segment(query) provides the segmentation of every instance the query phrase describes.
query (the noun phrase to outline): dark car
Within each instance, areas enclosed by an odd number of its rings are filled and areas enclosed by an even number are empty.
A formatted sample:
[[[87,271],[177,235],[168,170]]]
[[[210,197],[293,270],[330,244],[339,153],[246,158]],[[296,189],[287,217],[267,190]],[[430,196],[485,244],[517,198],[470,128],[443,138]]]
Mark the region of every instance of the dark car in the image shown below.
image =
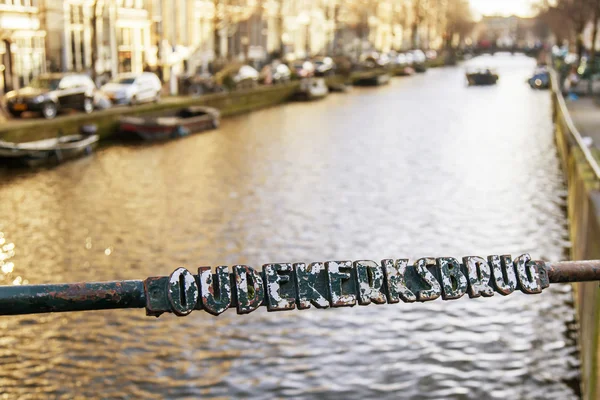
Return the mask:
[[[315,67],[313,63],[309,61],[297,60],[290,64],[289,68],[297,78],[308,78],[314,76],[315,71]]]
[[[318,57],[313,60],[313,64],[315,65],[315,76],[324,77],[324,76],[333,75],[335,72],[335,63],[331,57]]]
[[[23,112],[27,111],[40,112],[45,118],[50,119],[55,117],[60,110],[66,108],[79,109],[87,113],[94,111],[94,96],[96,91],[96,87],[90,77],[84,74],[44,74],[32,80],[28,86],[18,90],[12,91],[6,94],[6,103],[8,111],[15,117],[20,117]]]

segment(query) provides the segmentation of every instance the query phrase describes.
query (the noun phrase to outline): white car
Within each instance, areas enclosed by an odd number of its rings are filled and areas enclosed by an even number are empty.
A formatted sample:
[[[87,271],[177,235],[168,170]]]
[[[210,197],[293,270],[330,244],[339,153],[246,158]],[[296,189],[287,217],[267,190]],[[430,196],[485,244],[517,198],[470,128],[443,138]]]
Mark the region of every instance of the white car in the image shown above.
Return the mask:
[[[162,86],[158,77],[154,73],[146,72],[141,73],[131,73],[121,74],[108,83],[101,87],[101,91],[110,99],[113,104],[122,104],[133,105],[145,102],[157,102],[160,98]]]

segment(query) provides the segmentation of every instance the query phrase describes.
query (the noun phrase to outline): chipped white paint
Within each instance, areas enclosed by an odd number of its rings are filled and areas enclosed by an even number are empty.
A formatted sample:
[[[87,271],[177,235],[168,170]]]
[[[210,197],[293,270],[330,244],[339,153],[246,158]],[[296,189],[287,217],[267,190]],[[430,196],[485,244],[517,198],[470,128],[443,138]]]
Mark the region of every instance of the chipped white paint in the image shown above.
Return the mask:
[[[269,311],[290,310],[295,308],[295,289],[291,283],[289,274],[291,274],[293,270],[291,264],[287,263],[285,264],[267,264],[263,266],[263,270],[266,280],[267,304]],[[288,286],[293,297],[283,297],[281,294],[281,285],[288,282],[290,282]]]
[[[252,312],[260,306],[264,298],[264,289],[262,277],[257,271],[252,268],[245,265],[235,265],[233,268],[235,278],[237,293],[237,301],[238,299],[237,310],[237,314],[244,314]],[[252,295],[250,292],[250,287],[252,290]]]
[[[523,254],[513,261],[517,272],[517,278],[522,292],[529,294],[536,294],[542,292],[542,287],[539,275],[537,269],[537,265],[533,262],[531,262],[531,258],[529,254]]]
[[[511,256],[507,255],[499,256],[493,255],[488,257],[488,262],[491,267],[492,276],[496,291],[502,295],[509,295],[517,288],[517,280]]]
[[[298,309],[305,309],[310,308],[312,304],[319,308],[328,308],[330,305],[328,299],[321,294],[316,287],[316,283],[320,275],[324,272],[326,273],[324,263],[316,262],[308,265],[307,267],[305,263],[296,263],[293,265],[295,271],[296,283],[298,290]]]
[[[455,258],[449,257],[443,257],[436,260],[441,277],[442,299],[447,300],[458,299],[466,293],[468,284],[467,283],[467,279],[461,271],[460,264]]]
[[[476,298],[481,296],[486,297],[490,297],[494,295],[494,290],[490,285],[491,273],[491,269],[486,260],[481,257],[473,256],[469,256],[467,257],[463,257],[463,263],[465,266],[467,271],[468,287],[469,285],[468,292],[470,298]]]
[[[422,302],[436,300],[441,294],[441,289],[440,285],[436,279],[427,267],[436,265],[436,258],[421,258],[415,262],[414,266],[417,272],[422,279],[430,288],[428,289],[421,290],[417,292],[417,299]]]
[[[194,277],[187,269],[180,267],[175,270],[171,275],[169,279],[168,294],[167,296],[174,313],[179,316],[184,316],[189,314],[196,306],[198,299],[198,293],[199,291]],[[183,283],[183,288],[181,287],[181,283]]]
[[[367,305],[373,302],[377,304],[382,304],[386,303],[386,298],[382,290],[384,277],[382,267],[375,262],[370,260],[360,260],[353,263],[356,273],[358,288],[358,299],[360,305]]]
[[[388,302],[391,303],[398,303],[400,299],[404,302],[412,302],[416,301],[416,296],[407,286],[405,274],[406,274],[408,266],[408,259],[398,259],[394,264],[394,260],[390,259],[384,259],[382,262],[383,269],[387,286]]]
[[[210,267],[199,267],[198,272],[200,284],[200,298],[204,309],[208,312],[214,315],[218,315],[224,312],[228,308],[231,303],[231,288],[230,279],[227,266],[218,266],[216,272],[217,280],[213,283],[213,275]]]
[[[303,263],[266,264],[261,273],[247,266],[235,265],[230,276],[227,266],[218,266],[214,275],[209,267],[199,267],[197,276],[182,268],[176,269],[170,277],[150,277],[146,289],[148,315],[159,315],[164,312],[172,312],[178,315],[186,315],[194,309],[203,309],[212,314],[218,315],[228,309],[235,297],[239,314],[251,313],[261,305],[267,305],[269,311],[304,309],[314,306],[318,308],[354,306],[357,302],[361,305],[419,301],[430,301],[441,297],[446,300],[459,298],[467,292],[471,298],[493,296],[495,291],[505,296],[518,288],[529,295],[539,293],[549,285],[545,263],[532,261],[528,254],[524,254],[513,261],[510,256],[489,256],[487,260],[480,257],[464,257],[462,265],[456,258],[421,258],[410,266],[407,259],[385,259],[379,264],[371,260],[314,262],[307,265]],[[159,281],[166,291],[155,290]],[[236,296],[232,296],[232,290],[236,290]]]
[[[343,293],[342,286],[343,281],[348,281],[351,277],[350,271],[352,267],[351,261],[327,261],[325,265],[328,273],[329,289],[332,307],[337,307],[354,306],[356,303],[356,293]]]

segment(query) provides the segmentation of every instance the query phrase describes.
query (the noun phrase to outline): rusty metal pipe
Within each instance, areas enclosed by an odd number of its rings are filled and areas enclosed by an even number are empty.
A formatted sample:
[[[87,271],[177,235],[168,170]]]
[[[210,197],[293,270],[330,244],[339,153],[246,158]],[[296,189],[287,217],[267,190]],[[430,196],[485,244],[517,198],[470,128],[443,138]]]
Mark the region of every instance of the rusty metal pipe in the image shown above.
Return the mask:
[[[545,266],[550,283],[586,282],[587,281],[600,281],[600,260],[588,260],[584,261],[567,261],[550,263],[546,261]]]
[[[90,283],[60,284],[0,286],[0,315],[12,315],[40,313],[129,308],[145,308],[146,302],[143,281],[121,281]]]
[[[389,275],[392,260],[385,260],[385,280],[376,276],[370,282],[365,271],[359,272],[358,268],[382,268],[377,263],[369,261],[351,262],[326,262],[325,266],[335,263],[326,270],[319,268],[307,269],[304,264],[266,264],[261,273],[246,266],[236,266],[235,273],[229,274],[226,267],[219,267],[214,276],[208,266],[200,268],[198,276],[180,267],[169,277],[152,277],[145,280],[63,284],[0,286],[0,315],[5,315],[129,308],[146,308],[147,315],[157,316],[169,311],[181,316],[189,314],[193,309],[203,309],[216,315],[231,307],[238,307],[238,313],[248,313],[261,306],[270,306],[269,311],[310,307],[311,302],[320,308],[339,307],[334,298],[342,296],[363,305],[373,302],[377,304],[433,300],[441,295],[445,299],[459,298],[469,290],[469,297],[490,296],[496,291],[504,295],[520,290],[527,294],[539,293],[551,283],[600,281],[600,260],[556,262],[530,261],[528,254],[511,261],[510,256],[501,263],[499,258],[493,266],[492,277],[488,268],[487,278],[480,282],[485,274],[466,264],[471,257],[465,257],[461,265],[458,260],[446,258],[428,260],[430,270],[416,270],[416,266],[407,266],[395,275]],[[435,292],[431,298],[415,298],[415,293],[423,293]],[[474,257],[476,262],[486,264],[484,258]],[[367,288],[369,293],[366,301],[362,296]],[[448,268],[449,259],[456,268]],[[278,308],[285,299],[286,308]],[[487,263],[493,263],[495,259],[490,256]],[[346,270],[338,271],[340,263]],[[293,276],[297,268],[301,275]],[[456,296],[451,296],[452,291],[456,291]],[[456,288],[451,285],[453,278]]]

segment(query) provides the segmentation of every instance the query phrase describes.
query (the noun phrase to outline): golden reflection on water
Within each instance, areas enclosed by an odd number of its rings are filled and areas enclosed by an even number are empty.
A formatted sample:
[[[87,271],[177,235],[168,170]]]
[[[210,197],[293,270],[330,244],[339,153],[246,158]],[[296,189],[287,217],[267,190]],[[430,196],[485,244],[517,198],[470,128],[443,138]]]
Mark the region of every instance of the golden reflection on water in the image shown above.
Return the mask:
[[[10,284],[15,285],[28,284],[29,280],[25,280],[20,276],[14,276],[15,265],[13,261],[9,261],[15,256],[15,244],[7,241],[3,232],[0,232],[0,285]]]

